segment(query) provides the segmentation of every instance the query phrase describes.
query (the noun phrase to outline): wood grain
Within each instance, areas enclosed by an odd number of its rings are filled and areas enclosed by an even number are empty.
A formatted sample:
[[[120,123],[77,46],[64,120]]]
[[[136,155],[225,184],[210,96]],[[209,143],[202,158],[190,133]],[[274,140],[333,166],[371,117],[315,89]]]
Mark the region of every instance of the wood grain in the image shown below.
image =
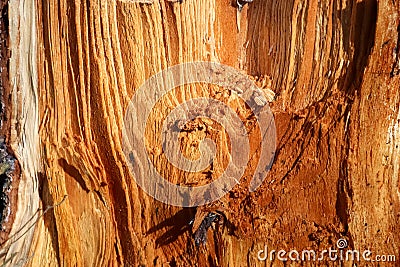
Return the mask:
[[[19,1],[11,0],[8,5],[10,21],[10,48],[11,120],[9,141],[22,168],[12,229],[0,255],[5,263],[12,265],[54,266],[263,266],[256,253],[266,245],[272,249],[328,249],[340,238],[347,238],[350,248],[399,256],[400,236],[396,230],[399,223],[400,99],[399,53],[400,49],[400,6],[398,1],[315,1],[270,1],[256,0],[242,10],[239,33],[236,22],[237,12],[230,1],[187,0],[182,3],[160,0],[149,3],[131,1],[91,0],[83,1],[61,0]],[[173,207],[154,200],[138,187],[130,171],[123,151],[122,132],[125,112],[134,93],[149,77],[172,65],[202,60],[219,62],[237,68],[263,87],[275,92],[275,100],[270,104],[277,128],[277,147],[275,161],[262,186],[253,193],[249,193],[248,184],[257,165],[260,141],[249,109],[222,87],[199,84],[182,86],[163,98],[155,108],[146,135],[150,147],[157,147],[163,119],[176,103],[199,96],[212,97],[227,103],[241,116],[250,134],[250,159],[241,183],[219,201],[197,209]],[[191,129],[181,133],[183,151],[189,158],[198,156],[198,144],[205,136],[217,141],[219,157],[215,169],[186,176],[162,160],[162,151],[152,150],[155,168],[163,169],[172,182],[199,184],[215,179],[222,172],[229,156],[229,141],[223,129],[198,119]],[[190,221],[216,210],[224,218],[209,231],[206,245],[195,247]],[[336,262],[323,261],[324,266],[335,266]],[[272,266],[287,266],[275,259]],[[343,262],[343,266],[351,266],[352,262]],[[312,261],[305,266],[317,266]]]

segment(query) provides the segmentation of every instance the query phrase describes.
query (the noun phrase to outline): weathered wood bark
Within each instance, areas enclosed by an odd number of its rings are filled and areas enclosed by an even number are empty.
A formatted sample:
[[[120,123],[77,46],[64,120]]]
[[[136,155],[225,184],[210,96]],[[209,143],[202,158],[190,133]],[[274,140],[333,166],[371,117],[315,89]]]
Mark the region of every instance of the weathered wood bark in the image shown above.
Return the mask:
[[[159,0],[147,4],[130,1],[10,0],[9,5],[9,47],[11,51],[8,80],[11,89],[5,96],[10,123],[3,132],[19,163],[20,172],[17,203],[12,204],[13,223],[7,241],[2,244],[1,261],[11,265],[50,266],[258,266],[267,264],[257,259],[257,252],[266,245],[272,249],[329,249],[340,238],[347,238],[350,249],[369,249],[375,254],[395,255],[399,259],[400,235],[398,229],[400,210],[399,192],[400,138],[400,2],[387,0],[335,1],[298,1],[256,0],[242,11],[239,31],[236,22],[236,10],[229,1],[187,0],[182,3]],[[273,90],[277,96],[271,104],[277,128],[277,147],[275,161],[262,186],[253,193],[248,193],[248,182],[257,163],[257,156],[250,160],[241,184],[207,210],[220,209],[224,215],[223,226],[209,231],[206,246],[195,247],[189,222],[195,217],[196,209],[169,206],[151,198],[137,186],[129,170],[122,148],[122,134],[124,114],[135,91],[150,76],[172,65],[200,60],[219,62],[240,69],[260,84]],[[230,95],[214,86],[191,85],[162,100],[164,106],[202,95],[228,101]],[[189,147],[205,136],[205,130],[194,129],[182,135],[184,146]],[[153,141],[168,109],[160,107],[147,137]],[[190,178],[192,183],[208,181],[207,174],[199,173]],[[258,138],[250,135],[251,153],[257,155]],[[232,107],[242,114],[249,112],[239,101]],[[226,140],[224,132],[219,129],[211,137]],[[213,173],[221,173],[225,162],[221,160]],[[221,144],[221,153],[227,155],[229,151],[227,144]],[[198,151],[195,145],[187,154],[193,157]],[[322,262],[305,262],[306,266],[320,266]],[[165,172],[173,176],[176,170],[167,166]],[[325,266],[337,266],[338,262],[324,261]],[[158,168],[164,168],[164,161],[154,161]],[[182,177],[174,175],[172,181],[179,184]],[[272,266],[284,266],[276,258]]]

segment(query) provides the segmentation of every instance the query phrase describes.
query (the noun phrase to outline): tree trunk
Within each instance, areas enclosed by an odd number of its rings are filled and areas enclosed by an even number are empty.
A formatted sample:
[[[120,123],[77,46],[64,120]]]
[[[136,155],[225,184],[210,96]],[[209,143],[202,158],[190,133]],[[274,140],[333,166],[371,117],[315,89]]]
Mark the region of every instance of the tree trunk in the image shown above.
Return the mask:
[[[398,225],[400,218],[400,2],[396,0],[324,1],[311,0],[303,1],[254,0],[239,12],[230,0],[213,1],[125,0],[52,1],[0,1],[3,8],[0,28],[2,59],[2,95],[5,108],[2,129],[8,150],[17,160],[13,173],[12,190],[8,190],[9,222],[3,222],[1,260],[5,265],[54,266],[273,266],[298,265],[300,261],[283,262],[277,257],[260,260],[260,250],[317,250],[341,247],[337,240],[347,241],[346,249],[372,252],[372,259],[378,254],[400,258]],[[276,148],[274,161],[262,184],[253,192],[249,192],[249,183],[261,158],[259,148],[261,142],[248,106],[235,98],[235,94],[221,86],[198,84],[184,85],[162,98],[151,115],[145,133],[147,147],[155,168],[162,171],[172,183],[199,186],[219,177],[229,162],[231,140],[222,128],[200,118],[179,132],[183,154],[193,159],[199,156],[199,142],[205,137],[213,139],[217,145],[216,159],[207,171],[187,174],[166,163],[159,137],[165,118],[175,105],[196,97],[215,98],[229,105],[241,118],[249,134],[250,158],[240,183],[219,200],[199,207],[182,207],[165,204],[153,198],[139,187],[130,168],[131,156],[126,156],[123,131],[127,112],[135,93],[153,75],[174,65],[196,61],[212,61],[233,67],[249,77],[266,93],[273,91],[276,96],[269,105],[274,115],[276,128]],[[326,256],[323,261],[304,261],[305,266],[336,266],[341,261],[343,266],[366,265],[363,261],[329,260]],[[213,214],[219,218],[208,230],[204,222]],[[206,240],[196,240],[196,229],[206,230]],[[393,261],[386,266],[397,266]]]

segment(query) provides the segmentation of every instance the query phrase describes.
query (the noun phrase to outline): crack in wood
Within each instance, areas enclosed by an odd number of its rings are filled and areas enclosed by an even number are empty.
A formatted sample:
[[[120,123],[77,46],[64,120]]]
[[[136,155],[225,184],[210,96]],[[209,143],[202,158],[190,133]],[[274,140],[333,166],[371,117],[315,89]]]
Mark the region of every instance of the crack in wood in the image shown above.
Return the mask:
[[[398,36],[397,43],[394,49],[395,59],[395,60],[393,63],[392,69],[390,73],[390,77],[393,77],[400,74],[400,22],[397,28],[397,30]]]

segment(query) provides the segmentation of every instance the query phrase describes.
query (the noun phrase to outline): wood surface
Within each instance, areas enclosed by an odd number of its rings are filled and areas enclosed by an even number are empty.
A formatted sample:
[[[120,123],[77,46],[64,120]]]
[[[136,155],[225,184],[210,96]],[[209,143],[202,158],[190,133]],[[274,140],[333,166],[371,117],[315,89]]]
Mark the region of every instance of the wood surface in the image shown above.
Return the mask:
[[[186,0],[181,3],[173,1],[95,0],[80,1],[64,0],[10,0],[7,5],[2,1],[8,12],[8,47],[10,55],[7,76],[3,77],[3,101],[8,119],[2,130],[8,146],[19,163],[18,187],[11,192],[15,200],[11,205],[12,223],[2,245],[0,262],[7,266],[288,266],[298,266],[299,262],[259,261],[256,253],[267,245],[270,249],[326,249],[333,246],[340,237],[348,240],[349,248],[396,256],[400,260],[399,244],[400,196],[400,2],[396,0],[360,0],[299,1],[255,0],[242,10],[238,27],[237,9],[230,0]],[[123,151],[122,133],[125,112],[135,92],[149,77],[170,66],[193,61],[214,61],[233,67],[250,77],[258,86],[274,92],[275,98],[270,104],[277,130],[277,144],[275,161],[263,184],[253,193],[248,192],[248,183],[257,165],[257,147],[260,142],[256,135],[249,135],[251,158],[247,166],[242,183],[217,202],[196,209],[170,206],[153,199],[136,184]],[[200,96],[211,97],[229,102],[231,94],[218,86],[186,85],[161,100],[145,138],[154,141],[171,104]],[[183,151],[189,158],[198,156],[198,142],[206,136],[219,141],[219,157],[210,177],[214,179],[223,171],[229,151],[225,132],[200,120],[193,128],[181,134]],[[208,230],[206,244],[196,247],[190,222],[203,214],[218,211],[223,219]],[[190,176],[179,175],[179,171],[157,159],[154,167],[165,170],[172,182],[197,185],[209,181],[210,173],[197,173]],[[238,101],[229,103],[242,116],[249,128],[252,123],[248,108]],[[338,262],[305,262],[303,266],[337,266]],[[342,262],[343,266],[352,266],[352,262]],[[394,262],[383,266],[396,266]]]

